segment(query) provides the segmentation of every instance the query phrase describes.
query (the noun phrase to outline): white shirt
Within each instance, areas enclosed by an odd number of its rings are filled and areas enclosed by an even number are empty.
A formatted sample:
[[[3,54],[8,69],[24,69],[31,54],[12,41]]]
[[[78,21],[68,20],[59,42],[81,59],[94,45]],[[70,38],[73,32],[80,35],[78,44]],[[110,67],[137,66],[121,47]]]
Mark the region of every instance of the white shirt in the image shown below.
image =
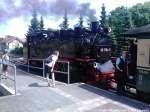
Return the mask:
[[[122,58],[125,62],[125,57],[124,59],[121,55],[121,57],[118,57],[116,61],[116,65],[119,65],[121,61]]]
[[[103,73],[112,72],[114,70],[114,66],[111,60],[110,60],[106,62],[105,63],[100,65],[100,64],[97,63],[97,67],[95,67]]]
[[[2,56],[2,61],[4,64],[8,64],[9,62],[9,56],[6,54]]]
[[[58,56],[54,55],[49,56],[51,57],[52,61],[46,64],[47,65],[50,67],[54,67],[55,64],[58,58]]]

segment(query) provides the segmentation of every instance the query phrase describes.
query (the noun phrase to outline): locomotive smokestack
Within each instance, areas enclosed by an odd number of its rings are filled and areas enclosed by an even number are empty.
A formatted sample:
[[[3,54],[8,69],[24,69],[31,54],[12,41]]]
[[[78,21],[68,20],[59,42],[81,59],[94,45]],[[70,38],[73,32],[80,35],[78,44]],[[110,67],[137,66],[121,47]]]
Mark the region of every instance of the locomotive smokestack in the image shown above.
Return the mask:
[[[92,33],[97,33],[98,28],[99,24],[98,26],[98,21],[91,22],[91,25],[90,25]]]

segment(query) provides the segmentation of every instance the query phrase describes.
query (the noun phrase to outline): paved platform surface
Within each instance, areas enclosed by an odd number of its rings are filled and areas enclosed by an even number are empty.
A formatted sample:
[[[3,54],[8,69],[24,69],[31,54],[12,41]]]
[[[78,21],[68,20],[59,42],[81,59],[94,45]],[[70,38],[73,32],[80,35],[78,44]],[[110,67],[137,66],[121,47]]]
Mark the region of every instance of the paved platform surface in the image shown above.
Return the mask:
[[[68,85],[60,82],[56,82],[56,88],[48,87],[47,86],[46,80],[40,77],[26,73],[18,69],[17,72],[17,89],[18,95],[14,96],[15,95],[0,97],[0,112],[143,112],[150,112],[150,105],[122,96],[119,96],[113,93],[93,87],[89,85],[81,83],[77,83]],[[12,83],[9,83],[8,79],[3,79],[3,83],[10,87]],[[12,77],[12,73],[11,69],[10,72],[9,76]]]

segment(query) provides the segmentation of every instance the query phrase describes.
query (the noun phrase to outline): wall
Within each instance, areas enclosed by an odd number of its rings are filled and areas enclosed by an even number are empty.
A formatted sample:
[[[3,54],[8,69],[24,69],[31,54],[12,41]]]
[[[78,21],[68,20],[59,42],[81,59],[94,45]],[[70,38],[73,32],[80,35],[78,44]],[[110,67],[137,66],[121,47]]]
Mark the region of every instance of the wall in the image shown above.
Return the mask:
[[[138,46],[137,61],[137,66],[146,67],[150,68],[150,39],[139,39],[138,42]]]

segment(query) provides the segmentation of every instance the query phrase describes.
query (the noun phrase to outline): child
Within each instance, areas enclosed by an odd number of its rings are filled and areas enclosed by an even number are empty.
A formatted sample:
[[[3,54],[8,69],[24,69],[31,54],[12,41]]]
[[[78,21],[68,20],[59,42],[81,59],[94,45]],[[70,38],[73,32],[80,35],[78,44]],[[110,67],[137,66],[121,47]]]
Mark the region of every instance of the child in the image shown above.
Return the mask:
[[[49,77],[51,72],[52,80],[52,86],[55,87],[55,81],[54,68],[55,64],[58,59],[59,53],[59,51],[55,51],[46,59],[45,66],[45,71],[47,79],[48,85],[49,86],[51,86],[51,83]]]

